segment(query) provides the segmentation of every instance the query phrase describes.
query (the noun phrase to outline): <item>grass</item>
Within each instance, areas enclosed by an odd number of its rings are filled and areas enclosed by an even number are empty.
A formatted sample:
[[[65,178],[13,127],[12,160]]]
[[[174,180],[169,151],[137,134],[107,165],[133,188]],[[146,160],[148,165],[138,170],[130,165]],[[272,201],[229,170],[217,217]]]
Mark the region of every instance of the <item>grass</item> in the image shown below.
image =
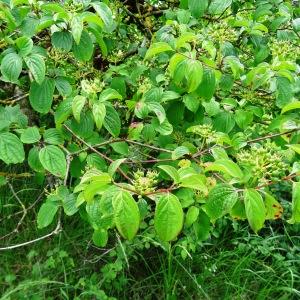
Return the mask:
[[[214,237],[197,249],[197,253],[193,254],[191,259],[182,260],[180,256],[176,254],[169,256],[159,248],[154,248],[139,250],[138,246],[130,253],[124,243],[123,256],[127,256],[129,268],[124,260],[118,259],[116,254],[120,251],[119,242],[112,237],[110,245],[105,249],[99,249],[91,244],[91,229],[77,216],[63,218],[63,230],[60,234],[28,246],[0,253],[0,300],[7,299],[108,299],[113,296],[117,299],[228,299],[300,299],[300,246],[299,227],[281,224],[265,228],[259,236],[250,234],[247,226],[243,223],[233,226],[229,220],[220,227],[218,237]],[[33,239],[51,231],[51,229],[37,230],[35,219],[40,202],[35,204],[28,212],[17,234],[13,234],[6,239],[0,240],[1,246],[18,243]],[[15,228],[21,214],[13,216],[9,219],[2,218],[20,211],[20,205],[9,189],[1,187],[0,194],[2,202],[0,236],[2,236]],[[27,182],[14,180],[12,184],[25,207],[29,207],[41,193],[43,189],[28,178]]]

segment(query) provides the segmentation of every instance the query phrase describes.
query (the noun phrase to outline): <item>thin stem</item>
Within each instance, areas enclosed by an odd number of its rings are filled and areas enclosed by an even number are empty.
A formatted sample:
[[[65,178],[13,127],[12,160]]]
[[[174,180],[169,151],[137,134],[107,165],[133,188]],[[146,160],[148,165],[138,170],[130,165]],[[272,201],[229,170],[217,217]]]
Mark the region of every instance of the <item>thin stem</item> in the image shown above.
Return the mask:
[[[91,150],[97,154],[101,157],[110,162],[111,163],[113,163],[115,161],[100,152],[77,135],[66,125],[64,124],[63,126],[77,139],[83,143],[85,145]],[[124,172],[119,166],[117,169],[117,170],[122,176],[130,182],[132,183],[132,181]]]

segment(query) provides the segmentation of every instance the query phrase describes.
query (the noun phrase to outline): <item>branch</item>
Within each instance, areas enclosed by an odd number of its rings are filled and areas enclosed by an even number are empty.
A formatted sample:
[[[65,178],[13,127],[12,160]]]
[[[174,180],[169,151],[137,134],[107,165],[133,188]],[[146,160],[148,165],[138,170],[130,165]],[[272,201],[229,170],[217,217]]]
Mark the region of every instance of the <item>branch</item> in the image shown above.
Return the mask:
[[[64,124],[63,126],[77,139],[83,143],[85,145],[91,150],[98,155],[111,163],[112,163],[115,161],[100,152],[96,149],[81,138],[72,131],[68,126]],[[121,175],[131,183],[132,183],[132,181],[119,166],[117,169],[117,170]]]
[[[14,197],[19,203],[22,209],[22,213],[23,213],[14,230],[13,230],[7,234],[1,237],[0,236],[0,240],[1,240],[13,234],[18,232],[21,225],[26,216],[28,211],[27,210],[25,206],[16,193],[11,183],[8,182],[8,185]]]
[[[47,238],[58,234],[62,231],[60,217],[59,218],[56,228],[51,232],[50,233],[40,237],[33,240],[28,241],[23,243],[18,244],[5,247],[0,248],[0,251],[10,250],[13,249],[29,245]]]
[[[0,100],[0,104],[10,104],[10,105],[15,103],[16,102],[20,101],[27,97],[30,94],[28,93],[25,94],[16,98],[8,98],[4,100]]]
[[[291,130],[280,133],[271,134],[261,137],[246,141],[246,143],[247,145],[261,141],[268,139],[271,139],[276,137],[281,136],[295,132],[300,131],[300,127],[292,129]],[[193,155],[194,158],[198,157],[209,152],[215,145],[211,147],[200,151],[199,151]],[[234,147],[230,145],[228,146],[221,147],[224,149],[228,149]]]
[[[284,177],[277,181],[270,181],[262,185],[256,187],[255,189],[258,190],[262,189],[269,186],[276,184],[283,181],[289,181],[298,176],[300,175],[297,173],[293,174],[292,174]]]

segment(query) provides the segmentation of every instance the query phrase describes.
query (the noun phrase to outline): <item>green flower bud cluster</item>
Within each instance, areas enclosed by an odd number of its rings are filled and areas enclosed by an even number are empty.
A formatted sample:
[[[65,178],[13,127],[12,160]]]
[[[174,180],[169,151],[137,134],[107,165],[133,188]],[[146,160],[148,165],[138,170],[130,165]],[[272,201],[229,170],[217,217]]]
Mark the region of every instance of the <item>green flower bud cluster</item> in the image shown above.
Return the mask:
[[[273,109],[275,106],[275,101],[272,95],[263,95],[259,94],[259,92],[251,90],[252,89],[247,89],[240,91],[239,95],[243,101],[256,105],[262,105],[267,109]]]
[[[93,94],[97,94],[97,93],[101,92],[104,87],[104,83],[102,82],[101,82],[99,78],[95,78],[92,80],[86,80],[88,79],[81,80],[81,84],[80,82],[82,92],[85,94],[89,95]]]
[[[281,60],[287,60],[294,61],[298,58],[300,57],[300,47],[298,46],[293,45],[290,41],[284,40],[278,40],[272,37],[269,43],[270,50],[273,57],[273,58],[278,57],[280,61]]]
[[[208,177],[206,179],[206,183],[207,189],[206,191],[200,190],[195,190],[194,192],[195,198],[198,203],[205,203],[206,201],[206,197],[208,196],[209,192],[217,183],[215,178],[213,177]]]
[[[140,84],[138,90],[139,93],[142,94],[146,93],[149,89],[150,90],[152,86],[151,81],[149,78],[146,78],[142,77],[140,81]]]
[[[72,0],[68,1],[64,3],[64,7],[70,12],[75,12],[83,10],[84,6],[82,2],[82,1],[81,1]]]
[[[187,129],[187,132],[190,132],[200,136],[204,139],[205,139],[207,143],[211,143],[216,142],[217,138],[216,131],[214,131],[212,125],[210,124],[204,124],[202,125],[196,125],[191,127]]]
[[[182,132],[178,131],[174,131],[172,135],[176,144],[181,144],[186,141],[186,137],[185,136]]]
[[[139,170],[134,173],[134,177],[133,184],[136,191],[137,192],[142,195],[145,194],[150,193],[155,191],[155,187],[158,181],[157,180],[158,173],[155,171],[147,171],[145,175],[144,172],[140,170]]]
[[[269,131],[268,128],[270,124],[273,119],[272,115],[268,114],[264,114],[261,118],[261,123],[256,123],[251,126],[247,131],[247,134],[249,130],[250,135],[254,132],[258,134],[260,136],[266,135]]]
[[[220,21],[222,22],[217,22],[209,26],[206,30],[205,36],[210,40],[211,40],[215,43],[222,43],[226,41],[231,42],[232,42],[236,41],[238,37],[238,33],[233,28],[229,27],[227,23],[224,21]]]
[[[259,183],[264,183],[270,180],[277,180],[281,178],[285,175],[285,170],[287,170],[288,165],[284,162],[284,158],[280,148],[276,146],[276,144],[272,142],[267,142],[263,145],[255,145],[248,150],[244,150],[237,154],[237,160],[239,164],[249,169],[255,179],[256,177]]]

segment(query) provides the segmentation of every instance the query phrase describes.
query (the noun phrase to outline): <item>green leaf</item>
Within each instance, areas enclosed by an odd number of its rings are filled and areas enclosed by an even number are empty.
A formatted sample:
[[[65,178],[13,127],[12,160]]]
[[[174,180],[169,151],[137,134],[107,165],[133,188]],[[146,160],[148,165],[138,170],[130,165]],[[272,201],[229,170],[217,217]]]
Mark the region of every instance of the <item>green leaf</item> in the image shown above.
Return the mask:
[[[173,160],[177,160],[177,159],[190,153],[190,151],[187,147],[183,146],[179,146],[181,147],[177,147],[172,153],[172,158]]]
[[[295,182],[293,183],[292,196],[292,215],[290,219],[287,221],[291,224],[299,223],[300,221],[300,182]]]
[[[64,200],[62,205],[64,210],[64,212],[67,216],[71,216],[75,214],[78,210],[78,208],[76,206],[76,198],[74,194],[69,194]]]
[[[40,150],[39,157],[40,161],[44,168],[55,176],[64,177],[66,173],[66,169],[67,169],[65,156],[62,150],[56,146],[52,145],[49,145]]]
[[[104,120],[103,125],[105,128],[112,136],[116,137],[120,134],[121,126],[121,121],[119,115],[112,105],[106,105],[106,114]]]
[[[1,68],[1,72],[5,79],[9,80],[11,82],[16,82],[19,77],[22,70],[22,60],[20,56],[18,54],[14,53],[10,53],[6,55],[5,55],[3,59],[2,60],[0,70]]]
[[[44,60],[41,55],[37,54],[32,54],[30,55],[25,57],[24,59],[26,64],[34,78],[37,83],[40,84],[44,81],[45,77],[45,64]]]
[[[237,124],[240,128],[245,129],[252,123],[253,119],[253,113],[248,111],[242,110],[236,110],[235,115],[235,120]]]
[[[99,101],[104,102],[110,100],[117,99],[122,100],[122,98],[123,98],[121,94],[115,90],[111,88],[109,88],[107,89],[102,92],[101,93],[99,97]]]
[[[15,42],[18,48],[18,52],[21,57],[24,57],[31,53],[31,52],[33,48],[33,42],[30,38],[23,36],[19,38],[18,38]]]
[[[30,102],[31,105],[34,110],[40,113],[48,113],[50,110],[52,105],[53,97],[55,86],[55,82],[54,80],[49,78],[45,78],[45,79],[40,85],[36,82],[32,82],[30,88],[29,98]]]
[[[185,220],[185,224],[186,228],[188,228],[194,223],[195,223],[198,217],[199,213],[199,208],[194,206],[192,206],[188,209]]]
[[[235,189],[231,185],[227,184],[218,184],[211,190],[208,196],[208,200],[204,206],[204,210],[209,217],[214,222],[218,219],[227,214],[231,211],[235,204],[238,199],[238,194]]]
[[[101,129],[102,126],[106,115],[106,108],[104,103],[98,103],[98,102],[93,104],[92,111],[96,126],[99,129]]]
[[[147,51],[145,56],[145,60],[147,60],[161,53],[169,51],[173,51],[172,47],[167,43],[165,42],[158,42],[153,44],[152,44],[148,50]]]
[[[43,134],[44,141],[49,144],[58,145],[63,144],[64,141],[61,133],[55,128],[50,128],[46,130],[45,131]]]
[[[116,143],[112,143],[111,146],[115,152],[126,156],[129,154],[129,147],[127,143],[125,142],[114,142]]]
[[[92,236],[92,239],[94,243],[97,247],[105,247],[108,241],[108,234],[107,230],[103,229],[97,229],[99,230],[95,230]]]
[[[35,143],[39,141],[41,137],[41,136],[37,127],[28,127],[22,132],[20,138],[22,142],[22,143],[29,144]]]
[[[169,62],[169,66],[168,67],[171,77],[174,77],[176,69],[177,69],[178,65],[182,62],[186,60],[185,56],[179,53],[175,53],[171,58]],[[184,74],[183,75],[184,77]]]
[[[78,45],[75,42],[73,45],[73,53],[76,59],[83,62],[88,61],[91,59],[94,49],[93,41],[92,40],[88,32],[84,30],[83,29],[81,36],[80,41]]]
[[[209,13],[215,15],[223,13],[225,9],[226,9],[231,5],[232,1],[233,0],[212,0],[209,7]]]
[[[72,35],[69,31],[61,31],[59,32],[54,32],[51,37],[51,40],[52,44],[55,48],[62,49],[68,52],[71,50],[73,44],[73,40]]]
[[[155,130],[158,132],[162,135],[167,136],[165,135],[170,135],[173,131],[173,127],[171,123],[170,123],[166,118],[164,122],[160,124],[158,119],[154,119],[152,123]]]
[[[283,77],[278,77],[276,80],[276,85],[277,89],[276,94],[276,105],[280,108],[282,108],[286,106],[291,103],[292,100],[294,95],[291,82],[287,78]]]
[[[165,172],[173,179],[174,183],[178,183],[180,182],[180,178],[178,172],[173,166],[167,165],[161,165],[157,167],[159,168]]]
[[[70,27],[71,27],[72,34],[75,42],[78,45],[80,42],[81,36],[83,29],[83,22],[80,15],[74,15],[74,16],[71,21]]]
[[[43,172],[44,170],[44,169],[40,161],[39,156],[39,151],[38,147],[34,147],[30,149],[28,156],[28,163],[29,165],[34,171],[39,172]]]
[[[189,110],[195,113],[198,109],[200,104],[200,100],[193,94],[187,94],[183,96],[183,102],[188,110]]]
[[[148,102],[146,103],[149,110],[154,112],[156,115],[161,125],[166,119],[166,114],[164,109],[162,105],[156,102]]]
[[[208,239],[209,237],[210,229],[211,225],[210,220],[206,213],[202,210],[200,210],[198,218],[193,224],[193,229],[196,237],[198,241],[204,241]]]
[[[80,122],[80,120],[81,112],[87,100],[84,96],[78,95],[76,96],[75,96],[72,103],[72,107],[73,115],[76,121],[79,122]]]
[[[72,92],[72,88],[68,80],[63,77],[59,77],[55,78],[55,85],[57,89],[60,94],[60,95],[65,96],[69,96]]]
[[[293,110],[300,109],[300,101],[297,101],[290,103],[286,105],[282,108],[281,114],[282,114],[288,111]]]
[[[297,153],[300,154],[300,144],[296,144],[294,145],[288,145],[289,149],[290,148]]]
[[[180,186],[183,187],[189,188],[202,191],[205,192],[207,191],[207,187],[203,178],[200,174],[190,174],[192,175],[184,176],[184,177],[180,179],[181,183]]]
[[[94,179],[85,187],[83,192],[83,196],[86,202],[88,202],[88,203],[94,200],[95,195],[102,195],[109,187],[110,181],[111,183],[111,177],[106,173],[101,174],[103,175],[98,176]]]
[[[14,164],[20,163],[24,161],[25,157],[24,149],[22,143],[17,136],[11,133],[5,132],[4,133],[0,133],[0,159],[4,161],[7,164],[13,163]]]
[[[108,169],[108,174],[112,177],[123,162],[126,161],[126,158],[120,158],[122,159],[118,159],[111,163]]]
[[[186,71],[185,76],[187,80],[188,90],[189,94],[190,93],[196,90],[201,82],[203,77],[203,67],[200,61],[189,59],[188,61],[187,59],[185,70]]]
[[[44,228],[51,224],[57,212],[58,208],[57,202],[47,201],[40,207],[37,217],[37,222],[39,230],[40,229]]]
[[[113,199],[113,203],[115,219],[115,223],[117,228],[120,233],[125,239],[132,240],[136,234],[139,228],[140,220],[140,214],[139,209],[137,204],[129,192],[125,191],[120,191],[114,195]]]
[[[266,217],[266,220],[276,220],[280,218],[283,212],[283,208],[279,202],[270,194],[266,193],[265,196]]]
[[[104,24],[104,31],[108,32],[108,33],[112,32],[115,28],[115,22],[114,22],[112,13],[110,9],[105,3],[101,2],[95,3],[95,1],[92,5],[97,13],[100,17],[102,20]]]
[[[266,215],[266,209],[263,200],[261,196],[256,190],[252,189],[246,189],[244,192],[244,198],[246,214],[249,223],[254,232],[257,233],[263,226],[265,221]]]
[[[209,69],[206,68],[204,71],[202,80],[196,91],[197,95],[208,101],[209,100],[213,97],[216,87],[216,82],[215,73],[213,70]]]
[[[188,7],[192,15],[196,18],[202,17],[204,15],[206,8],[207,10],[208,4],[208,0],[188,0]]]
[[[168,193],[168,194],[160,198],[157,203],[154,218],[154,226],[156,231],[158,235],[161,240],[167,242],[172,240],[176,238],[179,234],[182,229],[183,225],[184,216],[182,208],[180,202],[176,196],[172,194]]]
[[[226,111],[222,111],[216,115],[213,121],[214,129],[217,131],[225,133],[229,133],[234,128],[235,124],[234,115],[231,113]]]
[[[232,161],[228,159],[219,159],[209,165],[206,169],[206,171],[216,171],[221,172],[230,176],[236,178],[242,179],[244,175],[243,173],[237,164]]]

